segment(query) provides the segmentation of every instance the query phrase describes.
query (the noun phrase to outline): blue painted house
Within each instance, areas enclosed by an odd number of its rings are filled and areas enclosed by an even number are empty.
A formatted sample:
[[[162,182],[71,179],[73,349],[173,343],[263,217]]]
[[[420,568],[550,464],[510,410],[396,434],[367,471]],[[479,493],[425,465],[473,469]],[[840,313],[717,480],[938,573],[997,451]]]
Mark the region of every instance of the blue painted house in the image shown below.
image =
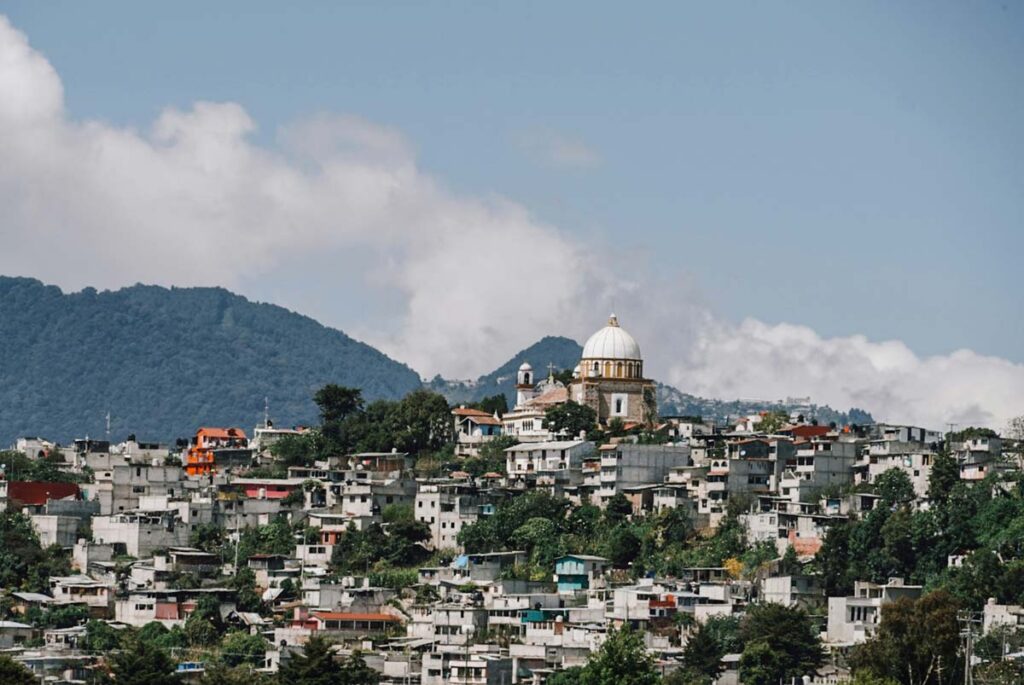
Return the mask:
[[[599,556],[580,554],[571,554],[558,558],[555,562],[555,580],[559,593],[571,593],[581,590],[589,589],[595,580],[601,577],[611,565],[609,560]]]

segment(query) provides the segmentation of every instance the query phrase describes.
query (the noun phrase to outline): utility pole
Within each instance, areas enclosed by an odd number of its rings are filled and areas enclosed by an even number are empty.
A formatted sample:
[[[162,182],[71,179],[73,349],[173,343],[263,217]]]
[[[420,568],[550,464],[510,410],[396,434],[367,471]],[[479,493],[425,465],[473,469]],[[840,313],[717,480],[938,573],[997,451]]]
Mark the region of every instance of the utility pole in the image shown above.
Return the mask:
[[[982,621],[982,616],[980,612],[964,611],[959,611],[957,615],[958,622],[961,626],[960,636],[963,640],[964,663],[964,685],[974,685],[973,672],[973,659],[974,647],[975,627],[981,625]]]

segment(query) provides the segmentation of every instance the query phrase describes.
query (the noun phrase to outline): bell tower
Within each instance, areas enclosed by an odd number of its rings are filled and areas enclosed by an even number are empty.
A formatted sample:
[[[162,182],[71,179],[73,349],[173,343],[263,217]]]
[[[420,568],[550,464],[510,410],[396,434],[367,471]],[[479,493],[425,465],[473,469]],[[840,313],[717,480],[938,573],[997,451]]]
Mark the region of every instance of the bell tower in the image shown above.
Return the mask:
[[[528,362],[524,362],[519,368],[517,375],[517,380],[516,389],[517,393],[516,406],[520,407],[535,396],[535,380],[532,367]]]

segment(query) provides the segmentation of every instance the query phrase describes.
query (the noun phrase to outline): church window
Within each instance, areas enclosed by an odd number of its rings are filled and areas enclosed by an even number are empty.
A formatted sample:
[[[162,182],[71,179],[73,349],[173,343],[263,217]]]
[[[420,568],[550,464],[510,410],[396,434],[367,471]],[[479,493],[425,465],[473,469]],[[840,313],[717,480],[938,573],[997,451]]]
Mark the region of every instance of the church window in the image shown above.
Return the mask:
[[[604,362],[604,371],[603,375],[606,377],[612,377],[612,371],[611,362]]]
[[[615,402],[615,413],[617,414],[621,414],[622,412],[622,400],[620,399],[616,399]]]
[[[618,378],[622,378],[623,376],[623,366],[622,362],[618,362],[616,366],[616,377]]]

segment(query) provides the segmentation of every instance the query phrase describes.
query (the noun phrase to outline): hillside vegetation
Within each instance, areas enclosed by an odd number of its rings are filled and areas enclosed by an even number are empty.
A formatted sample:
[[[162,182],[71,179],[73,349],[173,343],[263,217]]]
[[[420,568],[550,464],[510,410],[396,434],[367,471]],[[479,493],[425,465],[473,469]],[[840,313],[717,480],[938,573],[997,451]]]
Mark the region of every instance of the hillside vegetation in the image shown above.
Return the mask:
[[[272,415],[288,423],[315,423],[318,411],[311,398],[317,389],[330,382],[361,388],[366,399],[396,399],[421,386],[419,376],[410,368],[336,330],[277,306],[253,302],[220,288],[166,288],[140,285],[102,293],[90,288],[71,295],[33,279],[0,277],[0,446],[21,435],[41,435],[64,442],[81,436],[102,437],[107,411],[112,416],[112,435],[116,440],[134,432],[139,439],[166,441],[189,435],[200,425],[237,425],[249,431],[263,417],[264,397],[269,397]]]

